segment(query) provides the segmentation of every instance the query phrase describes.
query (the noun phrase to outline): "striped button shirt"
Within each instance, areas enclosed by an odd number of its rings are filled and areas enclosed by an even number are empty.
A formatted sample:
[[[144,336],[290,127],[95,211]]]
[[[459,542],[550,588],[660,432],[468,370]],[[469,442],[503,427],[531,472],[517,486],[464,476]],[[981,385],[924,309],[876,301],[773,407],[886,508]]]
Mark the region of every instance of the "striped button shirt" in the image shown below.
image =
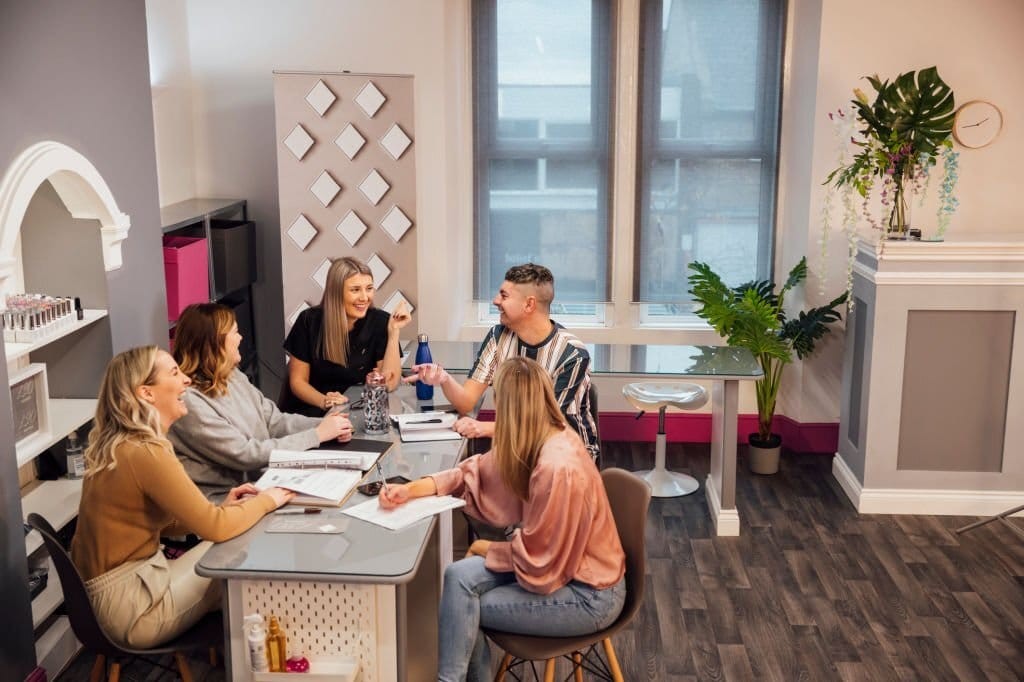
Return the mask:
[[[554,321],[552,333],[537,345],[530,345],[521,340],[514,332],[499,323],[490,330],[470,371],[468,378],[486,385],[491,385],[498,366],[505,360],[517,356],[523,356],[537,361],[552,377],[555,397],[568,423],[579,435],[587,449],[594,455],[599,449],[589,393],[591,382],[589,369],[590,359],[588,351],[582,342],[558,323]]]

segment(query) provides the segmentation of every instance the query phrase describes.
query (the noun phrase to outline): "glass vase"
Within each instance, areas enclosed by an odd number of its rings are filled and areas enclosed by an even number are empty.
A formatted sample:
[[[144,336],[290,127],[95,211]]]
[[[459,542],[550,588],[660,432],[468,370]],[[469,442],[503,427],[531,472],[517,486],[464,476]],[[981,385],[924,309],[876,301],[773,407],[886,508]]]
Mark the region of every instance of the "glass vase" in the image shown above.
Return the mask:
[[[914,238],[911,227],[911,206],[913,202],[913,192],[906,187],[902,181],[895,181],[894,186],[892,200],[887,223],[887,238],[892,239],[909,239]],[[921,233],[917,232],[918,238]]]

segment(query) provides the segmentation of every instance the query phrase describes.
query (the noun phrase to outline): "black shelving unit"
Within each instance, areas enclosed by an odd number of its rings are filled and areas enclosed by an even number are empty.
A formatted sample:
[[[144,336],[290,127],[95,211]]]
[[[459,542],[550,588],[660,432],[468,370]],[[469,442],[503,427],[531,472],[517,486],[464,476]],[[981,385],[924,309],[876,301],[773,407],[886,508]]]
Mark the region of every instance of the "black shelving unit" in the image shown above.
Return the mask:
[[[252,285],[257,279],[256,262],[255,225],[247,219],[247,203],[245,199],[195,198],[162,207],[161,212],[162,233],[180,236],[206,238],[209,265],[210,299],[227,305],[235,311],[240,332],[243,336],[241,369],[255,385],[259,385],[259,360],[257,350]],[[173,334],[174,323],[170,323],[170,329]]]

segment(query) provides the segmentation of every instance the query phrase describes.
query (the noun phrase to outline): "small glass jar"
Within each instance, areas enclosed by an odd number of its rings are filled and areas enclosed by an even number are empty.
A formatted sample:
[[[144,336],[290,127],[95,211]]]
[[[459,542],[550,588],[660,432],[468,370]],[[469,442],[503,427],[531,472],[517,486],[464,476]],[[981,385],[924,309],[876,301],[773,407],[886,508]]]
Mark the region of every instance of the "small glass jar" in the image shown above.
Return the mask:
[[[384,375],[375,369],[367,374],[363,394],[363,400],[364,432],[369,435],[380,435],[388,433],[390,426],[390,419],[388,401],[388,392]]]

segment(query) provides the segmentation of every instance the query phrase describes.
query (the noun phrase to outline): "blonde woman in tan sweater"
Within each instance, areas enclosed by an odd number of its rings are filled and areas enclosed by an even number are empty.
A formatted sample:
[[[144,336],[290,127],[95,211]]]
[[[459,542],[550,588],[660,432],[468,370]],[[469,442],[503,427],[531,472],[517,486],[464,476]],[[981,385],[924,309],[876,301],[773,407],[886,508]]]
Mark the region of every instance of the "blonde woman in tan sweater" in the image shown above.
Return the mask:
[[[188,411],[182,398],[190,382],[167,352],[151,346],[127,350],[111,359],[100,387],[95,418],[86,453],[86,471],[76,534],[72,546],[72,557],[82,575],[99,622],[113,640],[138,649],[156,646],[180,634],[220,603],[220,583],[196,575],[193,567],[213,541],[223,541],[245,532],[262,517],[287,502],[294,494],[277,488],[259,493],[250,483],[232,489],[220,506],[210,503],[186,475],[165,435],[171,424]],[[192,532],[206,540],[175,561],[168,563],[159,547],[160,535],[179,535]]]

